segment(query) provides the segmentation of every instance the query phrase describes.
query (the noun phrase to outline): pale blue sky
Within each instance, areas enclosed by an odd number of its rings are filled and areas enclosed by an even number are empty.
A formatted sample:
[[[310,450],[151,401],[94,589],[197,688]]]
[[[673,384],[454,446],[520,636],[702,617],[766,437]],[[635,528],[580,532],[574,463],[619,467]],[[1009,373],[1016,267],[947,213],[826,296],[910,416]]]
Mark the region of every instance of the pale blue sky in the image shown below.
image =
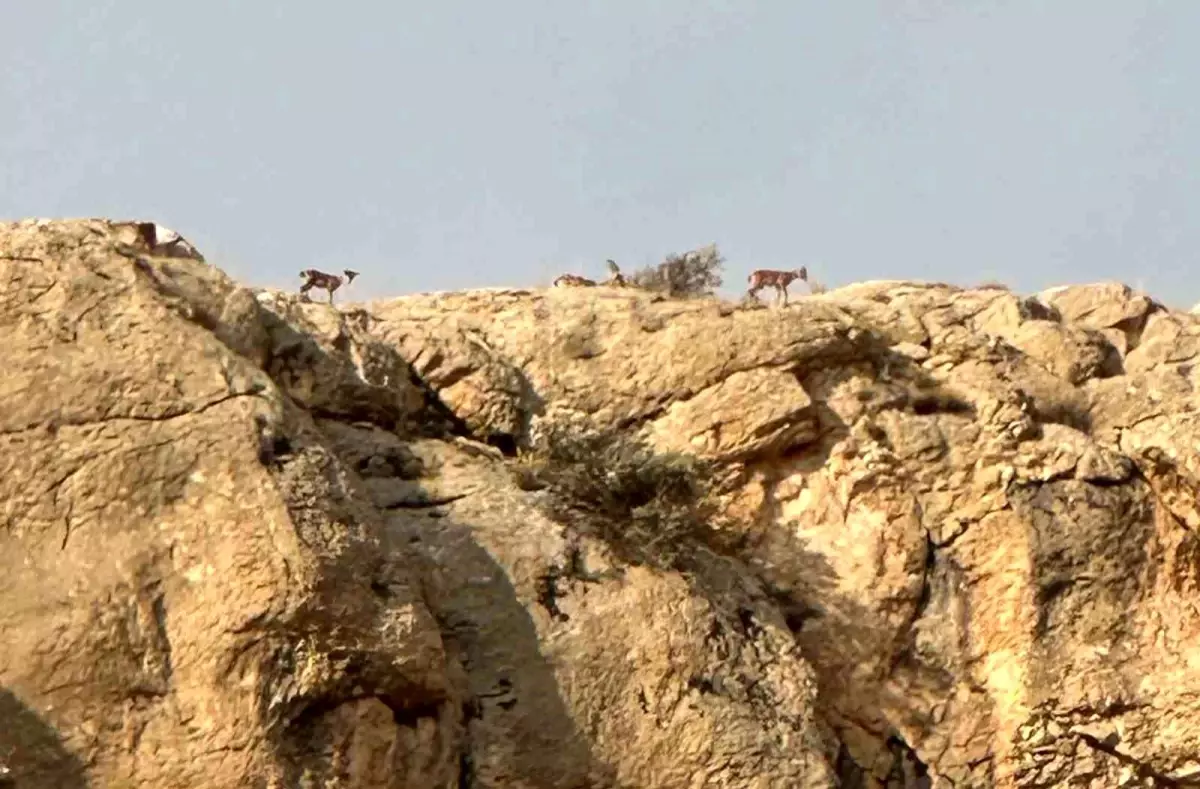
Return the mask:
[[[296,288],[301,268],[359,269],[354,298],[476,286],[545,284],[561,270],[602,277],[607,256],[632,268],[715,240],[728,258],[727,291],[739,290],[751,268],[808,266],[814,277],[833,285],[868,279],[913,277],[969,284],[996,277],[1026,291],[1067,282],[1122,278],[1177,306],[1200,302],[1200,100],[1200,3],[1189,0],[746,0],[544,0],[404,2],[42,0],[9,4],[0,33],[0,216],[106,216],[156,219],[190,238],[214,263],[251,284]]]

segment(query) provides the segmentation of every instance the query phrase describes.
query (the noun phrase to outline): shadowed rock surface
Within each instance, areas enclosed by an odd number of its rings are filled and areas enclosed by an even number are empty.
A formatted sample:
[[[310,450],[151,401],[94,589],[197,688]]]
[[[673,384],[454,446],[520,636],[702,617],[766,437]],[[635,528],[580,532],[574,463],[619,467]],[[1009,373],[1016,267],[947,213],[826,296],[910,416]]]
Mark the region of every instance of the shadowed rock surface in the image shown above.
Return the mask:
[[[498,290],[416,295],[373,304],[334,307],[240,286],[202,260],[144,244],[144,223],[42,220],[0,225],[1,350],[0,405],[0,760],[16,786],[277,787],[1011,787],[1200,786],[1200,540],[1199,320],[1111,282],[1052,289],[1033,297],[907,281],[868,282],[794,300],[786,310],[659,298],[625,288]],[[618,545],[552,514],[555,491],[521,483],[522,455],[564,429],[616,433],[665,456],[684,452],[717,468],[715,535],[683,570],[630,560]]]

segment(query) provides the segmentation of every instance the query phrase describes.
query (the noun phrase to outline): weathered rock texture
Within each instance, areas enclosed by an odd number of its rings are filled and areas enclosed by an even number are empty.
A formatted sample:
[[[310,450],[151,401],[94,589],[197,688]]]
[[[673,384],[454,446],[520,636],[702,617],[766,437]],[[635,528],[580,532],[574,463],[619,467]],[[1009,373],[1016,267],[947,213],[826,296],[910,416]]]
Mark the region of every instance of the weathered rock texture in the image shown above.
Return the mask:
[[[94,220],[0,225],[0,501],[0,759],[18,786],[291,787],[1004,787],[1200,785],[1200,397],[1200,316],[1171,311],[1115,283],[1059,288],[1034,297],[900,281],[859,284],[774,309],[667,300],[606,288],[432,294],[340,309],[237,286],[214,267],[137,242],[139,226]],[[513,456],[558,424],[620,432],[664,452],[692,453],[720,467],[722,550],[687,574],[628,564],[600,540],[548,517],[544,492],[519,487]]]

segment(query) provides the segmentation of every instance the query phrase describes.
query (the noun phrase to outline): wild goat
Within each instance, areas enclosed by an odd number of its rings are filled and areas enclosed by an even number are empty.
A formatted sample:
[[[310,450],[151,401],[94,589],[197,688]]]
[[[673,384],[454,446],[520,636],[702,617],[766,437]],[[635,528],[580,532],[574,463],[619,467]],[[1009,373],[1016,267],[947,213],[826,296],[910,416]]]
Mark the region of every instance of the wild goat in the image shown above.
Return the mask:
[[[807,268],[803,266],[798,269],[791,271],[765,270],[755,270],[748,276],[749,287],[748,294],[757,298],[757,293],[764,287],[770,286],[776,290],[776,303],[782,295],[783,306],[787,306],[788,300],[787,288],[796,278],[807,282]]]
[[[604,284],[608,286],[619,287],[628,287],[630,284],[622,274],[618,265],[613,260],[609,259],[606,263],[611,276]]]
[[[139,237],[149,254],[167,257],[190,258],[203,262],[204,258],[195,248],[178,233],[154,222],[137,222],[136,226]]]
[[[576,274],[565,273],[556,278],[553,282],[553,287],[593,287],[598,284],[594,281]]]
[[[329,297],[329,304],[333,304],[334,292],[341,287],[343,283],[350,284],[359,273],[348,269],[344,270],[344,277],[327,273],[314,269],[307,269],[300,272],[300,276],[307,280],[300,289],[300,295],[306,295],[313,287],[327,290]]]
[[[631,285],[621,272],[619,267],[612,259],[606,261],[610,277],[601,284],[582,276],[568,273],[560,275],[553,282],[553,287],[593,287],[601,285],[615,287],[627,287]]]

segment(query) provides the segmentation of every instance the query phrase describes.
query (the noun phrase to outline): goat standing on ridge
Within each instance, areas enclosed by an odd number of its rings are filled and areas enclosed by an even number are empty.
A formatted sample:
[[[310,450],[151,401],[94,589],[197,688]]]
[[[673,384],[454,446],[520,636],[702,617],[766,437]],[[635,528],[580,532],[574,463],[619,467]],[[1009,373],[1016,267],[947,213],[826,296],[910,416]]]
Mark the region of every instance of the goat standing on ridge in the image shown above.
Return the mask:
[[[782,295],[783,306],[787,306],[788,300],[787,286],[797,279],[807,282],[807,268],[803,266],[798,269],[791,271],[765,270],[755,270],[748,277],[749,288],[748,294],[757,298],[757,293],[764,287],[770,286],[776,290],[776,303]]]
[[[611,277],[604,283],[606,286],[619,287],[628,287],[629,283],[620,270],[619,266],[613,260],[609,259],[606,262]]]
[[[300,272],[300,276],[307,280],[300,289],[301,295],[306,295],[313,287],[327,290],[329,298],[329,304],[333,304],[334,292],[344,283],[349,285],[358,274],[358,272],[347,269],[343,271],[344,277],[327,273],[314,269],[307,269]]]

